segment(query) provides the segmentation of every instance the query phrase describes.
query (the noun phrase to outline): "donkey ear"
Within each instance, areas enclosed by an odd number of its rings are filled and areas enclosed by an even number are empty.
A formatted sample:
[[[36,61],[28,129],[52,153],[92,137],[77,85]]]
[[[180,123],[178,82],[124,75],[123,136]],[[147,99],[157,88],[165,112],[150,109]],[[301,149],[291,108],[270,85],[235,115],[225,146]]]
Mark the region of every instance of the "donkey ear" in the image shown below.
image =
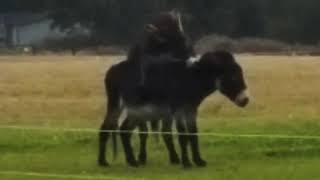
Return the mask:
[[[178,18],[178,14],[180,13],[178,9],[172,9],[169,13],[172,17],[177,18]]]
[[[181,18],[181,14],[180,11],[176,10],[178,9],[175,9],[171,10],[168,14],[170,15],[171,19],[175,21],[175,23],[177,23],[179,30],[181,33],[184,33],[184,30]]]
[[[152,36],[154,40],[158,43],[165,43],[167,40],[163,37],[161,36],[159,32],[160,32],[159,28],[152,24],[149,24],[145,26],[145,32],[147,32],[150,36],[151,38]]]
[[[174,18],[178,16],[176,16],[177,12],[176,9],[171,10],[169,13],[171,16],[171,17],[175,17]]]
[[[145,27],[145,31],[149,33],[155,33],[159,32],[158,26],[157,28],[155,25],[151,24],[147,24]]]

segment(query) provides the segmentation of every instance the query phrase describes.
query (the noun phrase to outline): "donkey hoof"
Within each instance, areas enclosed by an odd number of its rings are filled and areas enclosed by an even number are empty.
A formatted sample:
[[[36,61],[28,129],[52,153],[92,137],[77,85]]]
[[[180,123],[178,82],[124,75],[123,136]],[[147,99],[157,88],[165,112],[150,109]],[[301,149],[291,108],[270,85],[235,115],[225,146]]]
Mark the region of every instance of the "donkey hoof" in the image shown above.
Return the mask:
[[[145,165],[147,160],[146,161],[146,156],[142,155],[139,155],[138,161],[140,165]]]
[[[206,161],[205,161],[201,159],[198,159],[193,162],[199,167],[206,167],[207,164]]]
[[[99,166],[104,167],[108,167],[109,165],[109,163],[105,160],[99,160],[98,163]]]
[[[175,156],[174,156],[170,158],[170,163],[174,165],[180,164],[180,161],[179,157]]]

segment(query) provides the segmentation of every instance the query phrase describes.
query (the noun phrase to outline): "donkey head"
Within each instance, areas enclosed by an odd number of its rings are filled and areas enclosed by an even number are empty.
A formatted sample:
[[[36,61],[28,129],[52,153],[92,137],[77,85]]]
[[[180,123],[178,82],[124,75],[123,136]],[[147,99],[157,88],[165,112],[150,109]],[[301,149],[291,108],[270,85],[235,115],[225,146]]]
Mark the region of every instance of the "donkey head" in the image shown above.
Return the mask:
[[[145,31],[148,36],[147,43],[148,43],[147,47],[156,53],[170,53],[173,57],[181,59],[186,59],[195,54],[192,47],[187,41],[184,31],[181,19],[180,13],[176,11],[172,11],[170,12],[163,13],[154,19],[152,23],[146,26]]]
[[[213,76],[212,79],[214,79],[215,84],[215,88],[221,92],[221,93],[227,97],[237,105],[241,107],[245,107],[249,102],[249,96],[247,92],[247,87],[246,83],[244,79],[243,71],[240,65],[236,62],[234,57],[231,53],[223,51],[213,52],[207,53],[201,57],[200,62],[204,68],[208,75]]]

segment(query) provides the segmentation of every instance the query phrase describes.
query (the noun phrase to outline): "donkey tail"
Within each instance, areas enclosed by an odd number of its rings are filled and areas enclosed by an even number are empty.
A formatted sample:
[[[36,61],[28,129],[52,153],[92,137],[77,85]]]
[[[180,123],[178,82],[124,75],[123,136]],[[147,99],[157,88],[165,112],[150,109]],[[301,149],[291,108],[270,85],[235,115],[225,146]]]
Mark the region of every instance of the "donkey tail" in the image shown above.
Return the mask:
[[[118,123],[121,113],[122,109],[121,108],[121,99],[119,91],[117,82],[119,82],[120,75],[119,74],[119,68],[116,67],[118,66],[114,66],[110,68],[110,69],[107,73],[106,77],[105,78],[105,87],[108,100],[107,107],[107,113],[110,113],[110,118],[108,119],[109,121],[108,123],[110,124],[109,128],[110,132],[106,132],[111,134],[112,138],[113,152],[113,159],[116,159],[118,153],[117,144],[117,138],[118,132],[117,134],[118,127]]]

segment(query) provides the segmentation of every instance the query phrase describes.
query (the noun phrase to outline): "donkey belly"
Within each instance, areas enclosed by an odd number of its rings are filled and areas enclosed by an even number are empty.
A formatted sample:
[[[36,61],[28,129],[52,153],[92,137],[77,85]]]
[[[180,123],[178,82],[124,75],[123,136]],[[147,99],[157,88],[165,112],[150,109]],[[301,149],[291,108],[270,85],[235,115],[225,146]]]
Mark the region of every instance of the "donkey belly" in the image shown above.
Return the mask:
[[[144,105],[125,105],[125,109],[127,110],[127,115],[131,117],[135,117],[136,118],[150,120],[155,119],[159,120],[158,119],[166,115],[170,114],[170,110],[168,107],[151,104],[146,104]]]

